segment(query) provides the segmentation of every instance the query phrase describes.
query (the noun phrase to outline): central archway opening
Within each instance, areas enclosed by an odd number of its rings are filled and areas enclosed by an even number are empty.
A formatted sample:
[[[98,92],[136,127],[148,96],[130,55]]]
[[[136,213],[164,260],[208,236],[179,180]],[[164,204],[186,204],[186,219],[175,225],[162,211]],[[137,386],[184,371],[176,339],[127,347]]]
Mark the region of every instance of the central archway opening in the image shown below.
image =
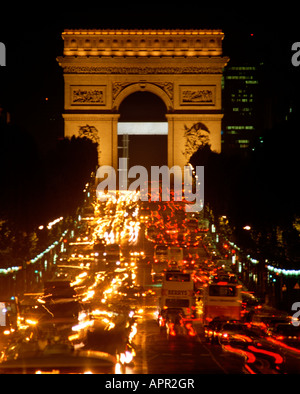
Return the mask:
[[[120,105],[119,110],[120,116],[118,124],[118,159],[122,157],[128,158],[128,168],[138,165],[144,166],[150,174],[151,166],[160,166],[168,164],[168,124],[165,115],[168,112],[166,106],[162,99],[153,93],[145,91],[145,92],[138,91],[131,94],[124,99]]]

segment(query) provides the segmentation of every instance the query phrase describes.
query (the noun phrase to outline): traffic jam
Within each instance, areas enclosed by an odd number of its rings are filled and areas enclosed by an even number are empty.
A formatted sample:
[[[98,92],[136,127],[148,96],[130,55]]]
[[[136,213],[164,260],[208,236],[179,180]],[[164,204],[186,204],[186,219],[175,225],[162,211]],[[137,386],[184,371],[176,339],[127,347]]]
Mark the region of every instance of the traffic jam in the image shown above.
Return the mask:
[[[145,322],[150,321],[156,325],[158,334],[167,348],[178,341],[186,343],[203,344],[210,354],[228,354],[236,356],[241,361],[242,373],[249,374],[271,373],[275,374],[300,373],[300,322],[288,314],[260,303],[254,294],[247,289],[237,276],[231,260],[225,257],[212,240],[210,222],[202,212],[186,213],[184,203],[171,201],[163,202],[141,202],[136,192],[117,192],[104,202],[95,198],[86,202],[72,228],[63,238],[60,250],[50,275],[44,280],[38,292],[26,293],[20,297],[13,297],[0,303],[1,314],[0,373],[22,373],[131,374],[144,372],[139,365],[149,362],[142,349],[146,342],[141,339],[141,328],[145,329]],[[170,365],[169,374],[174,373]]]

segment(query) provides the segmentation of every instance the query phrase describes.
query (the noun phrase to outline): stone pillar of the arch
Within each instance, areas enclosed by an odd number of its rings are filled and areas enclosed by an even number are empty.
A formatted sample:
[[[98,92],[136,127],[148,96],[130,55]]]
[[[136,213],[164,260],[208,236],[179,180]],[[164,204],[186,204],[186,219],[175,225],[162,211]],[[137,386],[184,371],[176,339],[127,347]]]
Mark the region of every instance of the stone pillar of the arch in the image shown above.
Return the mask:
[[[98,165],[108,165],[113,167],[116,171],[118,167],[118,137],[117,130],[119,114],[64,114],[64,123],[65,137],[79,136],[79,131],[82,126],[93,126],[95,129],[97,134],[90,139],[98,142]]]
[[[220,153],[221,151],[221,122],[223,115],[219,114],[167,114],[166,117],[168,121],[168,167],[179,166],[183,169],[184,166],[188,164],[190,156],[187,153],[186,146],[187,138],[185,135],[185,130],[192,128],[192,126],[200,122],[206,126],[209,131],[207,134],[209,138],[209,143],[211,146],[211,150]]]

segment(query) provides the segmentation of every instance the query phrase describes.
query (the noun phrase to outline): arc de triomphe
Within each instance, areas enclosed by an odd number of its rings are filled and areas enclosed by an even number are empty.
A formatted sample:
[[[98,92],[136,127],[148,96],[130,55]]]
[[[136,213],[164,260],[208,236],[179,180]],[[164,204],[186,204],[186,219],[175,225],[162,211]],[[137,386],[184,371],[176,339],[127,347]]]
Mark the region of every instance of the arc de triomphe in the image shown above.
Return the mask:
[[[56,60],[63,69],[65,92],[65,105],[64,120],[66,137],[86,135],[99,143],[99,165],[109,165],[117,169],[118,161],[118,135],[117,130],[120,105],[125,98],[134,92],[143,91],[151,92],[160,97],[167,109],[166,117],[168,124],[168,164],[169,168],[175,165],[184,166],[191,155],[197,148],[202,138],[209,140],[212,150],[221,152],[221,121],[222,117],[221,96],[221,81],[223,69],[228,61],[227,57],[222,57],[222,41],[225,35],[219,30],[66,30],[61,34],[64,41],[64,54]]]

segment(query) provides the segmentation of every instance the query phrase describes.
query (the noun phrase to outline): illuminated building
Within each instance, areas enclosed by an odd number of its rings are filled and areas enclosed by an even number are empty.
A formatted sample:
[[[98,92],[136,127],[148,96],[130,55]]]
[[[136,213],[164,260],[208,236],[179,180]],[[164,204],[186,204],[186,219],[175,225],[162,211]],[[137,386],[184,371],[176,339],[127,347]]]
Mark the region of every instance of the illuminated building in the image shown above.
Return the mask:
[[[222,93],[224,116],[222,124],[222,151],[229,153],[245,153],[261,129],[262,109],[264,107],[261,91],[261,79],[260,77],[261,65],[239,64],[231,65],[225,68],[223,76]]]
[[[222,56],[222,42],[225,34],[220,30],[65,30],[62,34],[64,45],[63,55],[57,59],[64,72],[65,99],[64,126],[65,137],[86,136],[98,143],[99,164],[112,166],[116,169],[118,165],[118,124],[120,116],[120,106],[127,97],[135,93],[152,93],[162,100],[166,108],[165,118],[168,136],[167,146],[168,156],[167,161],[169,167],[178,166],[182,168],[199,146],[200,137],[206,136],[213,151],[221,152],[221,121],[223,116],[221,102],[221,81],[223,69],[229,59]],[[149,149],[149,145],[144,145],[144,150]]]

